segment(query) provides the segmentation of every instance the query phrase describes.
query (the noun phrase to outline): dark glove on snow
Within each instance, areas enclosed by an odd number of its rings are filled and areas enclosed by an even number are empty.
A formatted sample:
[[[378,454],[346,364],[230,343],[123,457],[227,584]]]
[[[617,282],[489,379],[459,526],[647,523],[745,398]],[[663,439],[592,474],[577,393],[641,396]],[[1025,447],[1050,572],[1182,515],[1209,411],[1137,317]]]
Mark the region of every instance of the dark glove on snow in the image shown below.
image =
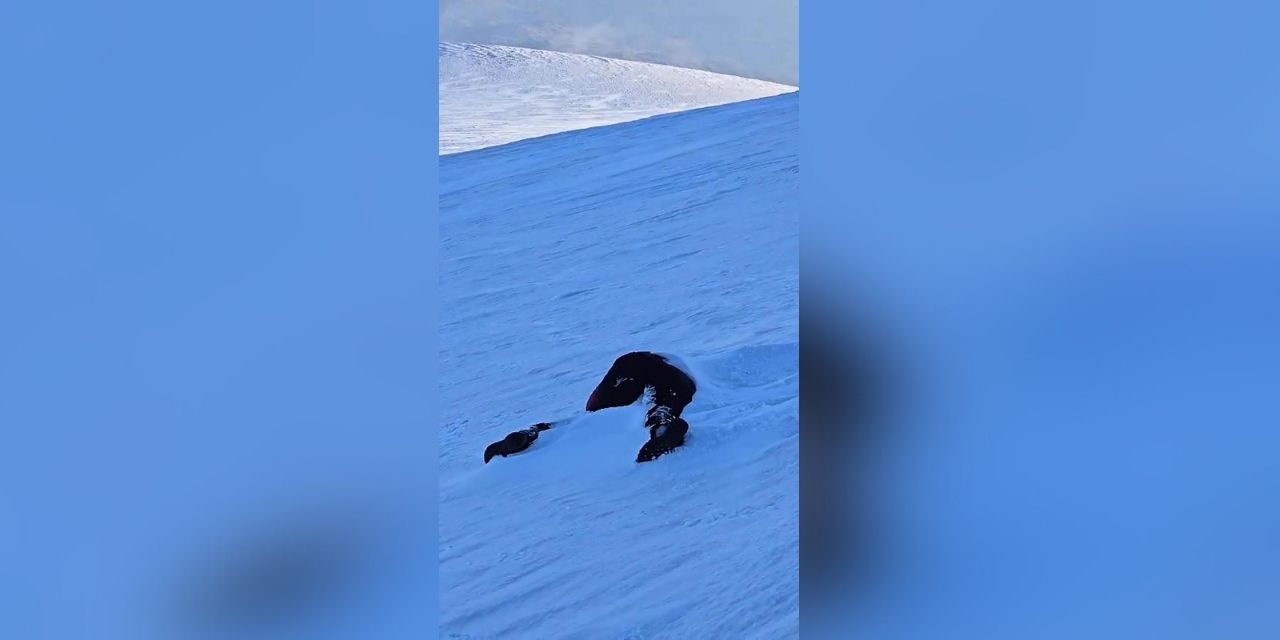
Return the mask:
[[[486,465],[495,456],[506,456],[526,450],[537,438],[540,432],[548,429],[552,426],[547,423],[539,423],[526,429],[510,433],[502,440],[489,445],[484,452],[484,461]]]

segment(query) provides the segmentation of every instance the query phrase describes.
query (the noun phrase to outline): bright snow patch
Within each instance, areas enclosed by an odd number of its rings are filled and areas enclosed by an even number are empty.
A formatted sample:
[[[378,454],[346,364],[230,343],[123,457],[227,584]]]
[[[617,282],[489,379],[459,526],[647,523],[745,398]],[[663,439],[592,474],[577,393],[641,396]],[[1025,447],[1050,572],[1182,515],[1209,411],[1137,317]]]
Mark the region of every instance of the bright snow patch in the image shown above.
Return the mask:
[[[440,154],[451,154],[566,131],[631,121],[655,115],[764,97],[796,91],[795,87],[759,80],[671,66],[509,46],[445,43],[439,46]]]
[[[798,95],[790,94],[579,131],[441,158],[441,391],[446,413],[440,436],[440,571],[442,638],[785,638],[798,636]],[[584,401],[617,355],[641,349],[676,354],[698,381],[698,393],[683,414],[692,427],[686,447],[649,464],[633,462],[646,437],[641,405],[583,414]],[[558,419],[566,423],[543,434],[528,453],[482,464],[485,445],[534,422]]]

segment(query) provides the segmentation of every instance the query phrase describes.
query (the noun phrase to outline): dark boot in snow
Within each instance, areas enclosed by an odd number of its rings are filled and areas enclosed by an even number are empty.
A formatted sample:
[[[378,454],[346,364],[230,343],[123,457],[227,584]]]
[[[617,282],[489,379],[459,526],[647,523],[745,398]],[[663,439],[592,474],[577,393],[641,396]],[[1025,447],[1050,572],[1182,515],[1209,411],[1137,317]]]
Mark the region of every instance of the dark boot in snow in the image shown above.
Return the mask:
[[[652,427],[650,439],[640,450],[636,459],[637,463],[651,461],[683,445],[688,431],[688,423],[681,418],[672,418],[668,422]]]

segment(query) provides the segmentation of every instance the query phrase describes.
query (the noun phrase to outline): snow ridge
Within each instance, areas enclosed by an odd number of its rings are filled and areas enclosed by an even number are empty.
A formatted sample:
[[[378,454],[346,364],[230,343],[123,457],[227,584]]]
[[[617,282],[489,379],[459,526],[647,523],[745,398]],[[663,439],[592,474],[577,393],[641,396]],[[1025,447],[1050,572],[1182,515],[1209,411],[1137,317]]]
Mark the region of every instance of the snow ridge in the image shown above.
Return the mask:
[[[440,154],[451,154],[566,131],[631,121],[655,115],[776,95],[796,91],[795,87],[759,80],[664,65],[525,48],[485,44],[441,43],[439,47],[440,95]]]

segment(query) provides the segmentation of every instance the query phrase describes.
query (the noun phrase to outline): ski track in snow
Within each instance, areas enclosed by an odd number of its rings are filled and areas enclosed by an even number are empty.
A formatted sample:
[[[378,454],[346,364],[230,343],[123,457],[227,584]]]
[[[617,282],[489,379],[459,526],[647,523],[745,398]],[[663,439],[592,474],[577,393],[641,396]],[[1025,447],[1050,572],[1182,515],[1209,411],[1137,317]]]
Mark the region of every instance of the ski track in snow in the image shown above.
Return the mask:
[[[441,638],[785,638],[798,636],[798,94],[789,94],[567,133],[441,158],[441,389],[446,415],[440,434],[440,530]],[[652,463],[637,465],[633,458],[646,437],[641,404],[589,414],[581,410],[587,396],[618,354],[641,349],[678,354],[698,379],[699,391],[684,415],[692,427],[687,446]],[[485,445],[534,422],[567,418],[567,423],[543,434],[528,453],[481,464]]]
[[[765,81],[672,66],[569,53],[497,45],[441,43],[439,47],[440,131],[440,154],[457,153],[567,131],[631,121],[650,116],[771,96],[796,91],[795,87]]]

